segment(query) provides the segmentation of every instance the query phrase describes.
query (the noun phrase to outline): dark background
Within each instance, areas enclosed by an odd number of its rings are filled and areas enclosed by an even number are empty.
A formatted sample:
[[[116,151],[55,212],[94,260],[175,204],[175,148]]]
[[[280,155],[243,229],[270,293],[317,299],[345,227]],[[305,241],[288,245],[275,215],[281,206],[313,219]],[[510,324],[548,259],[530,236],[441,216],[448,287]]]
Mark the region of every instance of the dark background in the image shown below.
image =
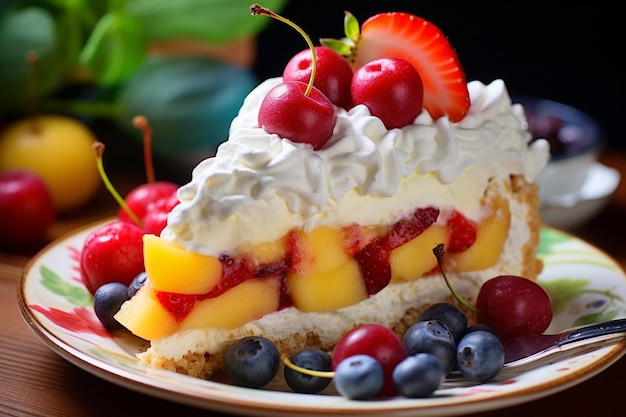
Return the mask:
[[[598,2],[562,2],[560,6],[538,2],[506,2],[492,3],[487,7],[481,2],[387,0],[379,1],[317,1],[291,0],[280,14],[301,26],[317,45],[320,37],[343,37],[343,12],[348,9],[361,23],[375,13],[390,11],[410,12],[431,21],[445,33],[459,56],[468,80],[479,80],[487,83],[499,78],[504,79],[511,95],[532,95],[565,103],[583,110],[600,122],[610,146],[626,149],[626,137],[621,126],[626,118],[626,91],[622,64],[626,50],[626,15],[619,10],[617,2],[611,7]],[[269,27],[259,37],[259,54],[255,70],[261,79],[280,75],[284,66],[293,55],[306,47],[306,43],[298,33],[280,21],[272,21]]]

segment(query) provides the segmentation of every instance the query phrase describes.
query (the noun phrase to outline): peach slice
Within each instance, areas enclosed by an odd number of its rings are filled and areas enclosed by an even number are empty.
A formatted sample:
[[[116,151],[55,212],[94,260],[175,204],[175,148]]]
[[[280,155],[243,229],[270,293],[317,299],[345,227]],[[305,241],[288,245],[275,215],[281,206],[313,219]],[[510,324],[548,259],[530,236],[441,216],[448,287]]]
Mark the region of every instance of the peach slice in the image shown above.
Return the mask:
[[[182,294],[204,294],[208,292],[221,280],[222,272],[222,266],[218,259],[211,256],[190,252],[179,246],[155,235],[147,234],[143,236],[144,250],[144,262],[147,275],[153,286],[154,290]]]
[[[215,298],[210,298],[197,302],[190,313],[180,324],[180,330],[186,329],[201,328],[231,329],[236,328],[277,310],[279,306],[280,296],[280,282],[275,278],[269,277],[263,280],[251,279],[243,282]]]
[[[447,227],[444,225],[433,224],[420,235],[408,242],[392,250],[389,260],[391,268],[392,281],[407,280],[414,280],[431,271],[437,266],[437,259],[433,253],[433,249],[438,243],[448,244],[450,237],[450,233]]]
[[[457,253],[447,253],[447,266],[451,271],[458,272],[465,272],[486,269],[496,264],[499,258],[508,235],[511,217],[508,202],[507,200],[499,198],[492,203],[493,213],[478,224],[476,242],[465,251]]]
[[[298,309],[305,312],[328,311],[337,309],[355,304],[368,297],[367,291],[357,261],[352,258],[334,270],[319,270],[305,275],[289,274],[287,278],[287,285],[290,291],[294,305]]]
[[[144,339],[149,340],[159,339],[170,335],[177,330],[178,324],[173,316],[162,305],[156,297],[150,283],[146,282],[142,288],[129,300],[124,303],[114,317],[119,322],[130,331],[137,336]]]
[[[277,240],[272,242],[265,242],[254,245],[251,250],[252,258],[260,265],[266,265],[280,262],[286,255],[286,245],[287,237],[284,236]]]
[[[330,271],[346,263],[350,258],[346,252],[346,242],[344,230],[340,228],[334,228],[323,226],[314,229],[308,233],[301,230],[295,230],[291,233],[291,237],[293,249],[293,269],[296,274],[306,275],[312,273],[323,271]]]

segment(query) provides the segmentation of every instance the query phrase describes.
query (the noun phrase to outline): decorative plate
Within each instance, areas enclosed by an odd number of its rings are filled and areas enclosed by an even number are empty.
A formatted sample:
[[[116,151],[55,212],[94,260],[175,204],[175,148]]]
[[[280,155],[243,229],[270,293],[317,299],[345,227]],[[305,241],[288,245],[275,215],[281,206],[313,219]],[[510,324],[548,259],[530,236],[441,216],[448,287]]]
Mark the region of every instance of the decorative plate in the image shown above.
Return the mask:
[[[249,416],[320,416],[324,415],[351,416],[409,416],[460,415],[509,406],[546,396],[565,389],[592,377],[618,360],[626,351],[626,340],[586,350],[569,357],[519,369],[506,368],[495,381],[483,384],[449,380],[429,399],[398,398],[376,401],[350,401],[330,391],[315,395],[297,394],[284,389],[280,381],[266,389],[250,389],[213,381],[208,381],[139,364],[134,355],[147,348],[146,342],[129,335],[108,333],[96,317],[92,308],[93,298],[81,282],[79,270],[80,249],[87,234],[101,223],[80,230],[51,244],[34,257],[25,270],[18,298],[21,313],[28,324],[47,346],[69,362],[103,379],[135,391],[172,401],[205,409]],[[617,263],[596,248],[570,235],[552,228],[543,228],[539,253],[546,266],[539,279],[553,299],[555,316],[549,331],[554,332],[573,326],[620,317],[626,317],[626,276]]]

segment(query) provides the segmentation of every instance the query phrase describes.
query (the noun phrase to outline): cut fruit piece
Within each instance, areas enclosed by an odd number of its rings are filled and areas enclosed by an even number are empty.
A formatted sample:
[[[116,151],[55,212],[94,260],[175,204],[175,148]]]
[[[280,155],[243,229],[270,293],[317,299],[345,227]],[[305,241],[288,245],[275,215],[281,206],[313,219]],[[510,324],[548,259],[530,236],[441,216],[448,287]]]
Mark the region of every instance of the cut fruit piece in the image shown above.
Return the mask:
[[[499,199],[492,203],[493,212],[490,216],[483,220],[477,225],[476,240],[467,250],[457,253],[447,253],[446,267],[450,270],[456,272],[463,272],[481,270],[494,266],[498,260],[508,236],[511,218],[508,201],[504,199]]]
[[[198,328],[230,329],[240,327],[247,323],[277,310],[279,306],[280,292],[280,283],[276,278],[270,277],[262,280],[250,279],[236,286],[217,297],[203,300],[196,303],[193,309],[189,314],[180,324],[179,330]]]
[[[126,301],[115,315],[114,318],[132,333],[141,338],[148,340],[160,339],[173,333],[178,329],[178,324],[175,319],[162,305],[156,297],[150,284],[146,283],[130,300]]]
[[[290,274],[287,278],[287,284],[295,307],[305,312],[330,311],[355,304],[368,297],[365,285],[357,262],[352,259],[332,271],[318,271],[305,275]]]
[[[147,234],[143,236],[144,252],[144,261],[147,274],[155,291],[167,292],[181,294],[206,294],[216,285],[220,282],[222,275],[222,266],[217,258],[187,251],[181,247],[155,235]]]
[[[287,238],[284,236],[273,242],[266,242],[257,244],[252,247],[251,254],[253,259],[260,265],[265,265],[278,263],[286,257],[286,244]]]
[[[346,242],[344,229],[340,228],[332,228],[325,226],[321,226],[309,232],[305,232],[301,230],[295,230],[290,235],[290,242],[293,251],[292,256],[292,262],[294,273],[304,275],[333,270],[344,264],[350,259],[346,251]]]
[[[433,224],[421,234],[415,238],[392,251],[389,260],[391,268],[392,281],[410,280],[414,280],[434,269],[437,265],[437,260],[432,251],[435,246],[440,243],[447,245],[450,238],[450,233],[447,227],[443,225]]]

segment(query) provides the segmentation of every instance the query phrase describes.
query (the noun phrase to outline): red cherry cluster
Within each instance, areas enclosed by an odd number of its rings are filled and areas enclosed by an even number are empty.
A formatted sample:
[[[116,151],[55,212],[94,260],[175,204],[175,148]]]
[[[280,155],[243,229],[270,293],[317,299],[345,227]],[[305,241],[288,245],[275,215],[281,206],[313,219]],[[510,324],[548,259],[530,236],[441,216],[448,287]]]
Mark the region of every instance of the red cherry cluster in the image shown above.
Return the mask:
[[[117,219],[91,232],[86,238],[81,252],[80,267],[81,277],[88,290],[93,294],[101,285],[112,282],[118,282],[128,286],[138,274],[144,271],[143,246],[142,238],[144,234],[160,234],[166,224],[168,214],[179,202],[176,194],[178,186],[171,182],[154,180],[151,155],[146,151],[146,167],[148,182],[135,188],[123,200],[106,177],[102,164],[103,144],[98,142],[93,146],[96,150],[98,167],[105,184],[120,205]],[[145,149],[150,147],[151,133],[146,120],[140,116],[134,120],[135,126],[143,130]]]
[[[361,67],[355,72],[344,57],[329,47],[323,46],[314,47],[310,39],[303,30],[288,20],[255,3],[250,10],[253,15],[266,15],[281,21],[295,28],[307,41],[309,48],[295,55],[288,63],[283,72],[283,82],[269,91],[261,104],[258,117],[259,125],[268,132],[296,142],[309,144],[316,150],[323,148],[332,135],[336,120],[336,112],[334,106],[350,109],[354,105],[363,104],[368,107],[372,115],[379,117],[388,130],[410,124],[421,111],[424,91],[421,77],[413,65],[403,58],[393,57],[377,59]]]

